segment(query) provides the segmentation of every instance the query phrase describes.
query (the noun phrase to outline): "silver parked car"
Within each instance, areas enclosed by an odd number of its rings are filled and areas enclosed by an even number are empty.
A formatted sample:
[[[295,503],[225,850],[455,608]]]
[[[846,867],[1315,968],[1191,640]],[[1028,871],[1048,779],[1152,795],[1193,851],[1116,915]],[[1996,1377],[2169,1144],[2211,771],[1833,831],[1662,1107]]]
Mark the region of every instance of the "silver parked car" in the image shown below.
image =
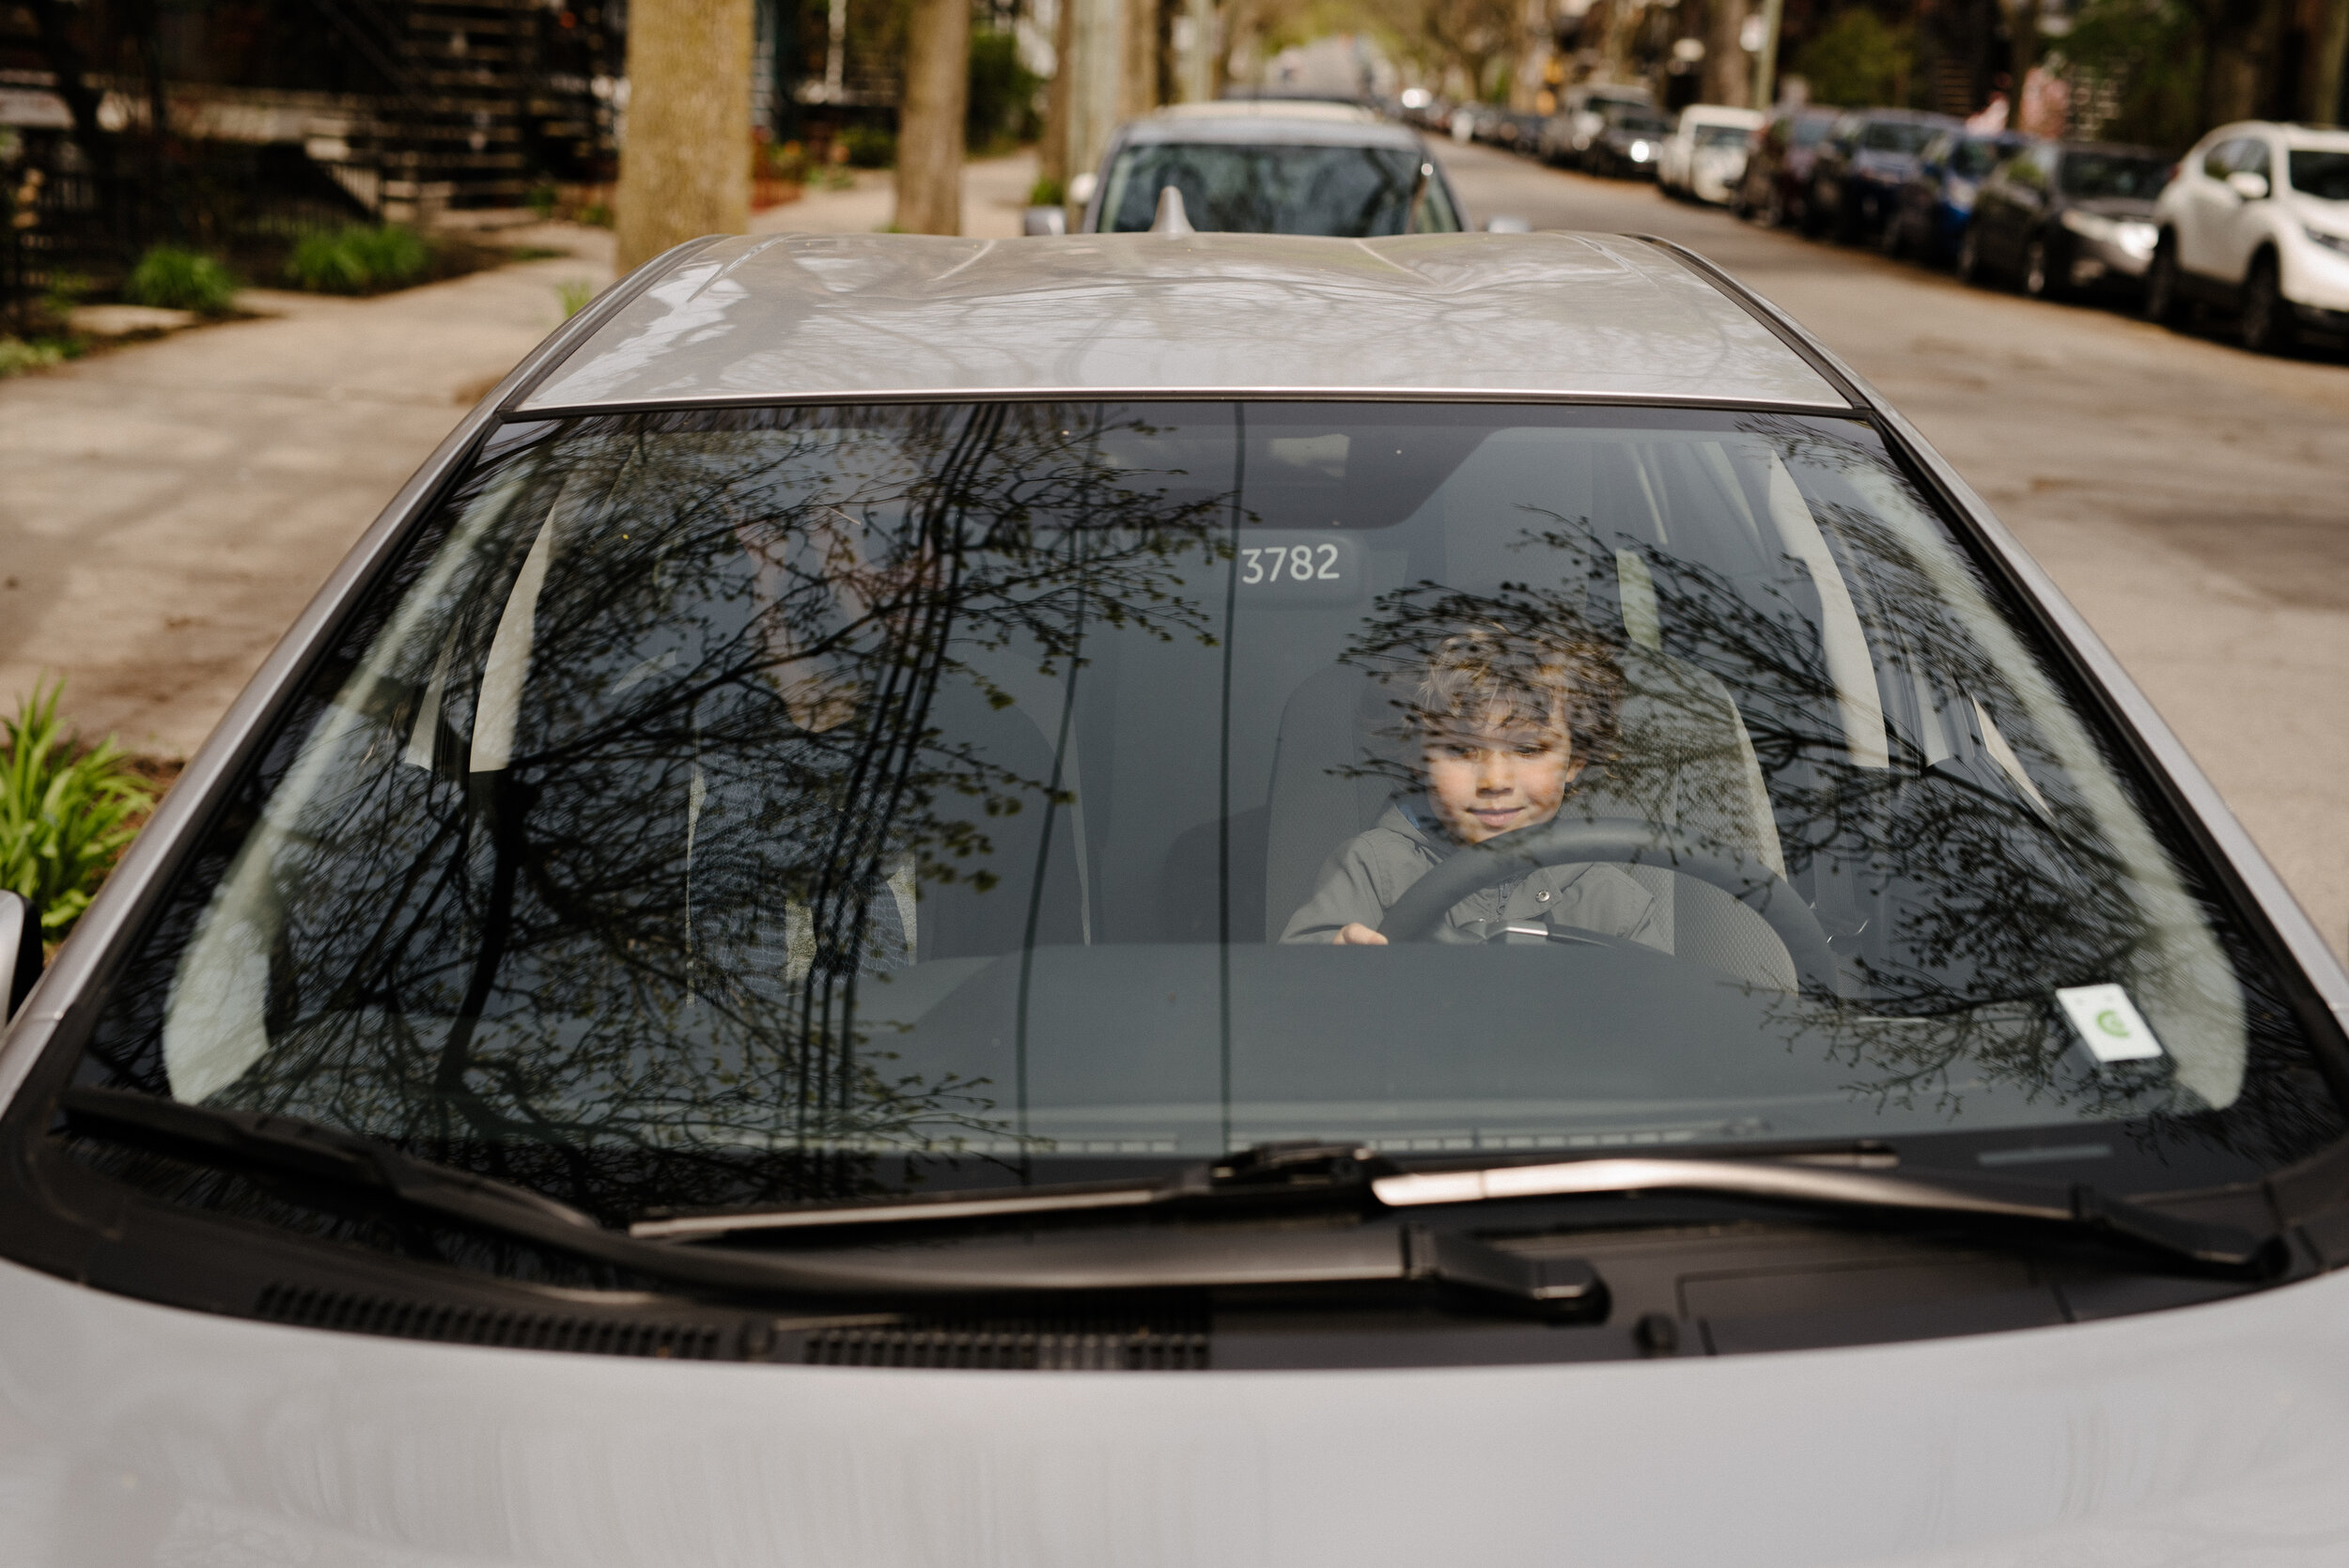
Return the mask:
[[[0,1048],[0,1531],[12,1563],[1353,1565],[1536,1560],[1692,1565],[2320,1562],[2342,1549],[2349,1303],[2346,977],[2165,727],[2035,566],[1913,428],[1781,315],[1685,250],[1623,237],[1100,235],[999,242],[895,236],[711,239],[661,256],[578,315],[486,398],[394,501],[240,698],[11,1021]]]
[[[1357,107],[1322,101],[1265,100],[1177,105],[1122,125],[1082,192],[1085,232],[1146,232],[1161,221],[1164,193],[1173,189],[1179,221],[1199,231],[1291,234],[1355,238],[1455,231],[1464,227],[1458,204],[1441,170],[1414,131]]]

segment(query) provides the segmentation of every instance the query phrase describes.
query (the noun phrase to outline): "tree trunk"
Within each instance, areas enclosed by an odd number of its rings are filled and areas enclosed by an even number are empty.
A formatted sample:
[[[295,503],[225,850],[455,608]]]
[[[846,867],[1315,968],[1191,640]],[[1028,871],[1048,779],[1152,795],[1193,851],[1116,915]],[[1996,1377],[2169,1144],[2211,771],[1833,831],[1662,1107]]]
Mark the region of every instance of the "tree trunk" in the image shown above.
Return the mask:
[[[1122,116],[1129,117],[1146,114],[1159,105],[1159,0],[1125,0],[1120,101]]]
[[[1708,0],[1704,33],[1705,52],[1703,64],[1703,101],[1729,106],[1746,106],[1750,93],[1750,64],[1742,48],[1741,39],[1747,9],[1744,0]]]
[[[2349,0],[2318,0],[2304,63],[2299,116],[2305,122],[2317,125],[2339,124],[2344,55],[2349,54]]]
[[[2265,110],[2283,23],[2282,0],[2219,0],[2208,12],[2206,64],[2204,77],[2204,124],[2214,126],[2234,120],[2259,117]]]
[[[630,8],[627,56],[630,94],[615,207],[616,264],[623,273],[686,240],[711,233],[743,232],[747,225],[751,169],[750,80],[752,9],[750,0],[634,0]]]
[[[969,72],[970,0],[913,0],[908,17],[908,40],[897,147],[895,223],[900,229],[913,233],[954,235],[960,233],[961,212],[960,189]]]
[[[1054,21],[1053,41],[1054,70],[1047,89],[1045,122],[1038,153],[1040,179],[1064,190],[1071,172],[1069,155],[1071,57],[1075,0],[1058,0]]]

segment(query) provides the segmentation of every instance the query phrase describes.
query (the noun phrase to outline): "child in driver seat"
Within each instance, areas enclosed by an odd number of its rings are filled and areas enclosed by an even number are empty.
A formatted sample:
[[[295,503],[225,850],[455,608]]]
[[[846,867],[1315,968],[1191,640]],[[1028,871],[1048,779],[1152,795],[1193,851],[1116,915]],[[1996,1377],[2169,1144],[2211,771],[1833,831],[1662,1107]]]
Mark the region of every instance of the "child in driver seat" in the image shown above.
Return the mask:
[[[1526,635],[1486,623],[1445,636],[1433,651],[1406,709],[1421,787],[1392,801],[1374,826],[1343,844],[1323,866],[1314,894],[1288,921],[1282,941],[1377,946],[1389,941],[1377,928],[1386,910],[1426,871],[1462,847],[1553,819],[1585,767],[1614,753],[1623,677],[1609,649],[1586,637]],[[1542,930],[1590,931],[1671,951],[1669,922],[1657,900],[1623,869],[1610,863],[1544,867],[1470,894],[1443,917],[1466,939],[1543,940]]]

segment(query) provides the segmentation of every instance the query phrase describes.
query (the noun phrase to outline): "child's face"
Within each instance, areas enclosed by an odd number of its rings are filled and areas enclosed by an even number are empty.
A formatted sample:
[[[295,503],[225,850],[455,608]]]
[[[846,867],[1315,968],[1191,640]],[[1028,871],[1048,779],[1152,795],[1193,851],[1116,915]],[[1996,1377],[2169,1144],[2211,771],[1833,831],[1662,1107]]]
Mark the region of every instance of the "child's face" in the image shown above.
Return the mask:
[[[1446,827],[1460,843],[1475,844],[1504,832],[1551,820],[1581,766],[1573,756],[1570,730],[1560,711],[1547,724],[1535,724],[1495,711],[1480,722],[1455,721],[1432,732],[1423,750],[1428,794]]]

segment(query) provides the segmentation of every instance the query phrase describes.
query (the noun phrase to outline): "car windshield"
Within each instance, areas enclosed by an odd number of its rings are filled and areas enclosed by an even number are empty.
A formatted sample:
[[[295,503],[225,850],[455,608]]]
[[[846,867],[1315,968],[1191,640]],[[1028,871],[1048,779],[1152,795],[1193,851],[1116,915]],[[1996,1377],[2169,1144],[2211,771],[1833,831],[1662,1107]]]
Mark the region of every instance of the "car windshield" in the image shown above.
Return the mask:
[[[1743,148],[1750,138],[1749,129],[1738,126],[1699,123],[1694,129],[1694,144],[1701,148],[1723,147]]]
[[[2328,201],[2349,201],[2349,150],[2295,150],[2289,152],[2287,163],[2290,185],[2295,191]]]
[[[1978,180],[1986,177],[2012,149],[2011,145],[1992,141],[1968,139],[1958,144],[1950,158],[1950,171],[1957,177]]]
[[[1905,121],[1875,121],[1862,127],[1857,143],[1862,150],[1909,154],[1917,153],[1939,129],[1931,124]]]
[[[2152,201],[2167,182],[2170,161],[2141,154],[2068,151],[2061,158],[2058,181],[2065,194],[2081,199],[2123,198]]]
[[[1610,106],[1606,117],[1610,129],[1623,133],[1657,136],[1668,135],[1672,128],[1672,120],[1644,106]]]
[[[841,407],[625,414],[506,425],[388,565],[190,857],[91,1035],[83,1081],[329,1123],[550,1190],[598,1214],[1156,1169],[1271,1140],[1357,1141],[1402,1157],[1994,1133],[2003,1145],[2269,1153],[2326,1130],[2274,1109],[2300,1048],[2110,743],[1869,426],[1846,419],[1641,409],[1206,402]],[[1464,846],[1501,834],[1564,846],[1521,862]],[[1444,893],[1414,916],[1401,901],[1423,877]]]
[[[1391,147],[1212,143],[1152,143],[1128,147],[1113,160],[1105,189],[1100,227],[1109,232],[1144,232],[1152,226],[1162,188],[1172,185],[1181,192],[1188,219],[1197,230],[1367,238],[1416,232],[1451,232],[1460,226],[1437,179],[1420,185],[1423,158],[1411,149]],[[1423,192],[1417,221],[1408,222],[1414,190]]]

